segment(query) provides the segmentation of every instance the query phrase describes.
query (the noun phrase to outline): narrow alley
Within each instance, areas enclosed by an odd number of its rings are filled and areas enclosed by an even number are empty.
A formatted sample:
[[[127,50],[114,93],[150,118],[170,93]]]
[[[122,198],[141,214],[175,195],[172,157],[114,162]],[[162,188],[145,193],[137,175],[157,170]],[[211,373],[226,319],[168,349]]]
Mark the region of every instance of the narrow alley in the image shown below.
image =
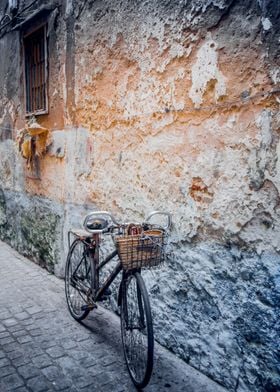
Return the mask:
[[[33,392],[54,391],[82,391],[115,392],[136,391],[127,372],[122,350],[118,317],[100,306],[83,324],[76,323],[68,313],[64,293],[64,282],[19,254],[5,243],[0,242],[0,370],[0,391]],[[151,382],[145,391],[200,392],[221,392],[226,390],[195,370],[158,345],[155,351],[155,372],[152,377]]]

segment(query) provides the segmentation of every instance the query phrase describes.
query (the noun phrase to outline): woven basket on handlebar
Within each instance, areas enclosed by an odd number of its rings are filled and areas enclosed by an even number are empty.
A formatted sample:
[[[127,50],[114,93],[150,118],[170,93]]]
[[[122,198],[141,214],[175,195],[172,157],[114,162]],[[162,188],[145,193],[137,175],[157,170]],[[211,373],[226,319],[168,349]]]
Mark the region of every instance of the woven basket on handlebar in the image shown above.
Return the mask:
[[[134,235],[130,235],[118,236],[116,239],[116,243],[119,257],[121,261],[124,270],[128,270],[142,268],[150,268],[159,265],[164,259],[164,232],[160,230],[148,230],[140,234]]]

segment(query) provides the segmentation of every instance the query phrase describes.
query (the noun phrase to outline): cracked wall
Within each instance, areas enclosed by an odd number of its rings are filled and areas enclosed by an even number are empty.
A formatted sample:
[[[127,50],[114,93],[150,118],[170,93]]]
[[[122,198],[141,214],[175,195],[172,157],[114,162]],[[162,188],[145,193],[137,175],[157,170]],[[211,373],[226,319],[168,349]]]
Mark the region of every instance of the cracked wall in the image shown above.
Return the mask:
[[[121,219],[138,220],[153,209],[167,210],[173,214],[174,224],[171,240],[174,255],[156,277],[147,272],[150,290],[153,294],[157,339],[198,369],[232,390],[245,391],[276,391],[280,384],[276,342],[279,331],[279,255],[280,247],[279,192],[280,188],[279,93],[279,5],[277,1],[247,1],[213,0],[131,2],[127,1],[71,1],[57,3],[49,15],[49,114],[38,117],[39,123],[52,131],[53,144],[40,163],[40,180],[30,179],[24,163],[14,147],[15,132],[24,125],[22,59],[20,49],[20,31],[9,32],[0,39],[0,53],[14,53],[0,58],[0,178],[2,190],[0,194],[0,235],[26,254],[61,275],[67,246],[67,230],[73,225],[79,225],[84,214],[91,208],[111,210]],[[43,251],[40,245],[43,233],[49,233]],[[25,229],[33,226],[42,226],[38,232]],[[6,2],[2,0],[0,9],[5,9]]]

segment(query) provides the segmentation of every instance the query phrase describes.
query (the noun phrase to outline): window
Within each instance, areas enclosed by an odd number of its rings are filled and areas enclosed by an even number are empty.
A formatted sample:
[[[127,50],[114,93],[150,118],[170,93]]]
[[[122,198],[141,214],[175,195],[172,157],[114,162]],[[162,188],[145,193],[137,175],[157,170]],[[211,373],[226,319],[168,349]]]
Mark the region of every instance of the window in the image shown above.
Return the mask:
[[[37,114],[35,115],[48,113],[47,88],[47,58],[46,35],[46,25],[29,34],[24,37],[24,47],[25,69],[25,89],[26,111],[26,115]]]

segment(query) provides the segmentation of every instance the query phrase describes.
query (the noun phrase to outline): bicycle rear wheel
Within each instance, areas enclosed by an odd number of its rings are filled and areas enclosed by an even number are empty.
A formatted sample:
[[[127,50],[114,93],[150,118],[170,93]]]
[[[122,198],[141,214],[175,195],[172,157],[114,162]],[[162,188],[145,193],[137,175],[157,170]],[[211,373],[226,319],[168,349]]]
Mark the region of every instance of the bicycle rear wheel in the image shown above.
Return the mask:
[[[72,317],[78,321],[83,320],[89,314],[88,299],[91,289],[91,280],[90,261],[87,256],[87,246],[81,239],[76,239],[71,246],[67,258],[65,272],[65,289],[67,304]]]
[[[134,383],[137,388],[144,388],[148,383],[151,377],[153,366],[153,358],[154,344],[152,318],[148,294],[142,276],[137,272],[124,276],[122,283],[121,316],[121,326],[122,340],[125,358],[129,373]]]

